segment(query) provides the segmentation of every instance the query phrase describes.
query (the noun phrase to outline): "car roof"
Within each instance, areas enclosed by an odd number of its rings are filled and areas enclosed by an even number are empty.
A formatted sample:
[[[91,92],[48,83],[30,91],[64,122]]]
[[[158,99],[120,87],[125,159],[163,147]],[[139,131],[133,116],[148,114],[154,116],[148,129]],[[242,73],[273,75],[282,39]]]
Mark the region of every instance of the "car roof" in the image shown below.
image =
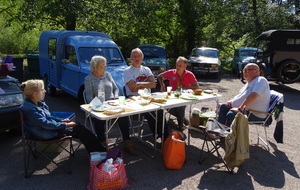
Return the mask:
[[[277,37],[278,35],[282,37],[288,35],[288,36],[292,35],[296,35],[299,36],[300,34],[300,30],[286,30],[282,29],[284,30],[269,30],[261,33],[256,39],[257,40],[266,40],[270,39],[274,37]]]

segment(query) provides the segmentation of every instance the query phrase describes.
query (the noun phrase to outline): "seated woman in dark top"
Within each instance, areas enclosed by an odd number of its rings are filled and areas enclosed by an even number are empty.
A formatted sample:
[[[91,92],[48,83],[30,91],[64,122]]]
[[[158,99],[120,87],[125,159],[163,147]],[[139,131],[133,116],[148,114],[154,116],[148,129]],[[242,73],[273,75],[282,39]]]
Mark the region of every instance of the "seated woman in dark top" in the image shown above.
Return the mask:
[[[43,80],[29,80],[22,83],[21,88],[25,97],[25,101],[20,108],[24,116],[24,123],[25,135],[30,138],[38,140],[48,140],[60,138],[66,135],[70,135],[75,138],[78,138],[85,146],[88,152],[92,152],[97,151],[102,152],[106,150],[98,139],[94,136],[92,132],[87,129],[83,126],[75,122],[73,122],[68,119],[57,118],[51,115],[48,107],[44,101],[45,93],[44,85]]]

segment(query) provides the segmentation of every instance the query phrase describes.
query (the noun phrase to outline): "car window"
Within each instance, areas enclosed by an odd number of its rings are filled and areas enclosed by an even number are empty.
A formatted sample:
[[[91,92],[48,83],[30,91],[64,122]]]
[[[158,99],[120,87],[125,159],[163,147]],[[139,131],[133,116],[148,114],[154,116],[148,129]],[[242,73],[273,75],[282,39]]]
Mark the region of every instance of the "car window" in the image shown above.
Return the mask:
[[[207,57],[218,58],[219,56],[219,54],[217,50],[209,49],[194,49],[191,54],[192,57],[204,56]]]
[[[197,56],[195,57],[200,56],[204,56],[204,50],[202,49],[195,49],[194,51],[193,49],[192,56]]]
[[[163,48],[155,47],[140,47],[140,48],[144,55],[144,58],[166,58],[165,51]]]
[[[240,52],[240,56],[254,56],[254,55],[256,52],[256,50],[243,50],[241,51]]]
[[[18,106],[22,104],[23,102],[23,96],[21,91],[17,83],[8,81],[0,81],[0,108],[3,108],[13,106]]]
[[[208,49],[204,51],[204,56],[208,57],[217,58],[218,58],[218,51],[214,50],[212,50]]]
[[[0,94],[3,94],[17,92],[21,92],[20,88],[17,84],[17,83],[10,81],[0,81],[0,86],[1,90]]]
[[[78,66],[77,56],[76,55],[75,48],[71,46],[66,46],[66,56],[65,54],[66,59],[68,59],[71,64]]]
[[[48,42],[48,57],[51,59],[56,60],[56,39],[54,38],[50,38]]]

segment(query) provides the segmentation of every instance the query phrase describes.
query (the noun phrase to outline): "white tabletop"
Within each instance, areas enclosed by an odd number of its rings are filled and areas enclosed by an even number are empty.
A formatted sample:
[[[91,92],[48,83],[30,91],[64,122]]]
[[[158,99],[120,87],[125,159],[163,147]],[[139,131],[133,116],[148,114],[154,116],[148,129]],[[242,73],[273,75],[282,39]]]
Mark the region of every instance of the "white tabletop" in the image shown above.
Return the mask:
[[[100,120],[108,120],[116,118],[122,117],[139,114],[154,111],[159,110],[160,108],[158,105],[152,104],[145,105],[141,106],[142,105],[130,106],[124,106],[125,110],[126,111],[116,114],[110,115],[104,114],[104,112],[93,111],[91,108],[90,104],[85,104],[80,106],[82,110],[86,112],[87,113],[89,113],[94,117]]]
[[[173,97],[173,95],[169,98],[166,99],[167,101],[163,103],[151,103],[159,106],[163,109],[168,109],[178,107],[185,106],[202,102],[206,101],[210,101],[214,100],[217,101],[221,98],[221,94],[215,95],[210,94],[202,93],[202,95],[194,95],[186,93],[182,94],[184,95],[191,95],[191,96],[196,99],[189,99],[191,100],[186,99],[178,98]]]

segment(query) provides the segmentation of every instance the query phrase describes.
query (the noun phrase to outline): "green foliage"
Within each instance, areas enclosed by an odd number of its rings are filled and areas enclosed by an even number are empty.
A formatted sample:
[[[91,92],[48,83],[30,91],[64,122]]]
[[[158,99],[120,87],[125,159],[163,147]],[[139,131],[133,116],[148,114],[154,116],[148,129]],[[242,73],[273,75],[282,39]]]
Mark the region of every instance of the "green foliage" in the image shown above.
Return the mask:
[[[46,0],[22,0],[16,1],[2,0],[0,4],[0,29],[5,35],[0,35],[0,51],[4,53],[24,53],[27,49],[38,50],[38,37],[43,30],[54,29],[83,30],[99,31],[109,34],[120,47],[125,57],[129,57],[131,50],[141,44],[155,44],[165,46],[169,57],[173,60],[180,55],[185,56],[189,55],[191,49],[197,46],[205,46],[219,48],[222,59],[222,70],[227,73],[230,69],[230,62],[235,49],[244,46],[257,46],[255,39],[262,31],[273,29],[296,29],[300,25],[298,12],[294,11],[294,7],[299,7],[299,1],[273,1],[265,0],[261,1],[253,0],[150,0]]]
[[[37,50],[38,44],[38,37],[40,33],[40,31],[36,30],[35,29],[28,32],[22,32],[22,31],[19,25],[15,24],[13,24],[10,26],[5,27],[5,23],[3,18],[0,17],[0,28],[2,35],[0,35],[0,44],[1,44],[0,48],[0,52],[4,54],[24,54],[26,50]]]

